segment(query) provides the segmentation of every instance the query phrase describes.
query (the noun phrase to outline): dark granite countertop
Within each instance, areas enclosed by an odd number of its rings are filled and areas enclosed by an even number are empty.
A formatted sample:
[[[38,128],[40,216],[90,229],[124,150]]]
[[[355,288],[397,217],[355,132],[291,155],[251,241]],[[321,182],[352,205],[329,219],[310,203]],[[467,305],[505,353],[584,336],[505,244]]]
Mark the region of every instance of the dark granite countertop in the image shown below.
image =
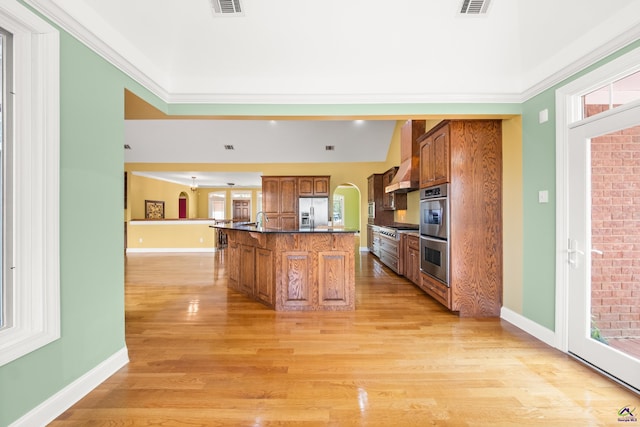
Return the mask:
[[[264,227],[258,227],[253,223],[233,223],[229,224],[223,224],[211,225],[208,227],[224,230],[233,230],[264,233],[302,233],[306,234],[319,233],[359,233],[359,229],[340,227],[331,227],[327,226],[312,228],[305,228],[294,230],[283,230]]]

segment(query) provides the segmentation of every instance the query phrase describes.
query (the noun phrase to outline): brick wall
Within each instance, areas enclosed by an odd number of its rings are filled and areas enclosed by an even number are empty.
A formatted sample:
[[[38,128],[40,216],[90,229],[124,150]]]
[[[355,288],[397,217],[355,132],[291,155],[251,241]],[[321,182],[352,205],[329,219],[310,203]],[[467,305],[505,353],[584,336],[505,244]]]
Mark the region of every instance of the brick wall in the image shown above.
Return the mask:
[[[592,248],[604,251],[602,255],[592,253],[592,315],[597,327],[605,338],[640,338],[640,126],[596,138],[591,140],[592,172]]]

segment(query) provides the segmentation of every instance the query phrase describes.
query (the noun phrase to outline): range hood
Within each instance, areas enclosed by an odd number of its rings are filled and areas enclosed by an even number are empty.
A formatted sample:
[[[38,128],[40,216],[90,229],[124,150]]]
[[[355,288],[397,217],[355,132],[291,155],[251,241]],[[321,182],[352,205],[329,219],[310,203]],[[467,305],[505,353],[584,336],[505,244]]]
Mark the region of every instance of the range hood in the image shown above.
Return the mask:
[[[413,163],[414,157],[412,156],[401,163],[396,174],[390,184],[385,187],[385,193],[400,192],[409,192],[419,189],[419,169],[417,163],[414,167]],[[419,160],[416,157],[415,160]]]
[[[419,165],[419,147],[418,138],[424,134],[426,122],[423,120],[409,120],[402,126],[401,133],[400,155],[401,163],[397,172],[393,179],[385,188],[385,193],[391,193],[396,192],[405,193],[419,189],[419,180],[420,176]]]

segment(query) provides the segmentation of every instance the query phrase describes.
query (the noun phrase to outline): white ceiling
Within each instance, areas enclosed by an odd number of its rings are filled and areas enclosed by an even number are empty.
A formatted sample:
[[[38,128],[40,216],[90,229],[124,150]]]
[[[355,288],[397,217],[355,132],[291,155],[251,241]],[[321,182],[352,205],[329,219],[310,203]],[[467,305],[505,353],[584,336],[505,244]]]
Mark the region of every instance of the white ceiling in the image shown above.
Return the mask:
[[[242,0],[244,17],[214,17],[210,0],[25,0],[168,103],[287,104],[350,104],[520,102],[549,87],[607,52],[640,37],[640,0],[492,0],[487,15],[465,16],[458,14],[462,0],[270,0]],[[155,122],[126,123],[127,142],[134,149],[126,153],[127,161],[166,161],[168,155],[174,162],[232,161],[334,161],[319,148],[330,142],[336,145],[335,155],[346,160],[357,150],[360,162],[368,155],[377,159],[388,148],[390,123],[379,123],[380,134],[365,146],[353,133],[340,135],[351,123],[328,123],[320,129],[316,122],[278,123],[278,132],[284,133],[267,143],[265,137],[242,138],[271,128],[268,123]],[[234,154],[220,152],[221,142],[230,141],[239,148]],[[303,134],[289,138],[295,128]]]

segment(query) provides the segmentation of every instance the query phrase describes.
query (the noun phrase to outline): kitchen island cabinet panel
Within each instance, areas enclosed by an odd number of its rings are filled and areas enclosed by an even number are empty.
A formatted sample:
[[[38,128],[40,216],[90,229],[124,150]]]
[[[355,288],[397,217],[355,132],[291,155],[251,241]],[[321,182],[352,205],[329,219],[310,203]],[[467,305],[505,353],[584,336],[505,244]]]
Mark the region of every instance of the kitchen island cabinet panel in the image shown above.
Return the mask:
[[[255,247],[246,245],[240,245],[240,264],[239,287],[241,292],[252,294],[254,293],[255,283]]]
[[[255,262],[256,265],[255,270],[256,281],[255,286],[256,294],[257,298],[269,306],[274,306],[275,302],[274,299],[275,295],[273,278],[274,276],[273,266],[274,260],[271,250],[261,248],[257,248]]]
[[[216,225],[212,228],[224,229],[228,237],[229,261],[229,286],[234,289],[271,307],[278,311],[342,311],[355,309],[355,270],[354,235],[358,230],[340,228],[334,229],[287,231],[260,228],[243,225]]]
[[[345,252],[319,252],[319,295],[321,305],[329,305],[348,306],[350,296],[347,285],[350,279],[348,266],[349,254]]]
[[[238,242],[231,241],[227,246],[227,251],[229,255],[229,279],[231,283],[238,286],[233,286],[236,290],[240,290],[239,281],[240,274],[239,270],[240,260],[240,246]]]
[[[299,309],[312,306],[313,302],[311,298],[311,281],[310,254],[307,252],[283,252],[281,260],[282,264],[281,275],[280,279],[282,292],[281,299],[281,303],[283,307],[295,309]]]

